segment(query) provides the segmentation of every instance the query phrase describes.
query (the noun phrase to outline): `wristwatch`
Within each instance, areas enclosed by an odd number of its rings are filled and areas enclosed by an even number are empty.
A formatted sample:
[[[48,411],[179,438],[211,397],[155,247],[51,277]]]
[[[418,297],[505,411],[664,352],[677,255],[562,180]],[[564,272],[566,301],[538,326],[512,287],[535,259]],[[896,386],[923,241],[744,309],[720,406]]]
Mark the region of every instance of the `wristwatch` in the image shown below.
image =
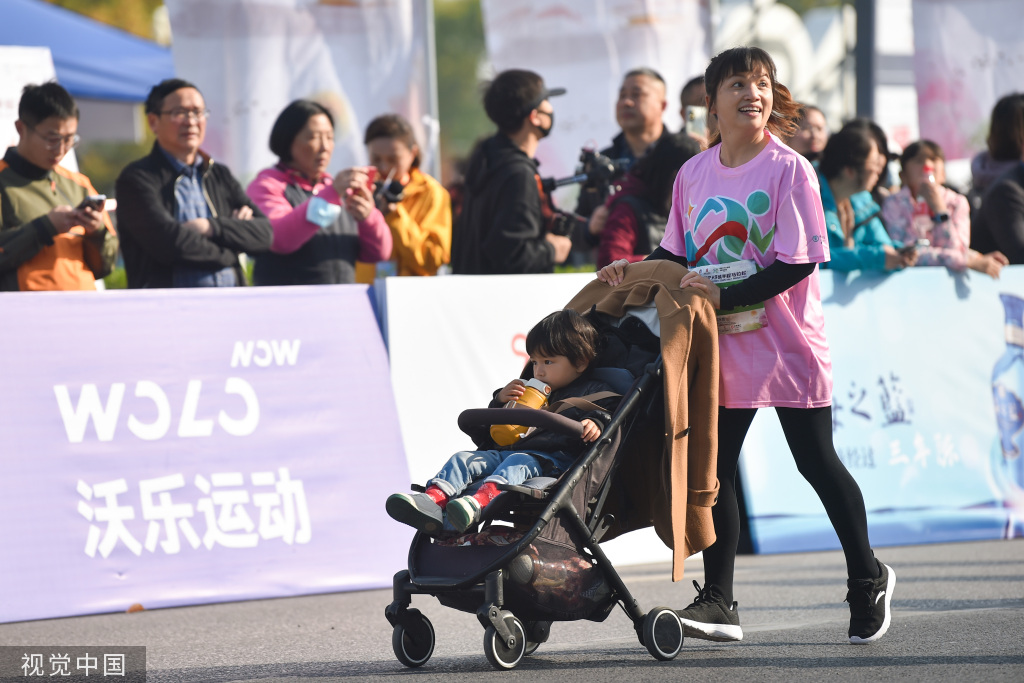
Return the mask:
[[[942,223],[946,222],[950,220],[950,215],[945,212],[936,214],[933,218],[934,223]]]

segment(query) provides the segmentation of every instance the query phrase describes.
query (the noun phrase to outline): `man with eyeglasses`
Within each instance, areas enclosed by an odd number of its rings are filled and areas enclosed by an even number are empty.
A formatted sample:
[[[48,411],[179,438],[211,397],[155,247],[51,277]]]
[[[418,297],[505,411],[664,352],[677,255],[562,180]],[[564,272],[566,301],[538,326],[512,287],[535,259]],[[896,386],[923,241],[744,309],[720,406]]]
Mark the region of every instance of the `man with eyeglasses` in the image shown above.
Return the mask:
[[[0,291],[65,290],[96,290],[95,280],[109,274],[117,257],[118,239],[102,205],[84,206],[83,199],[97,194],[87,176],[67,170],[59,165],[65,156],[78,142],[78,108],[70,94],[55,81],[42,84],[25,86],[20,100],[16,127],[19,137],[18,145],[7,150],[0,165]]]
[[[541,139],[550,133],[554,124],[554,110],[548,98],[566,93],[563,88],[547,89],[538,73],[522,70],[509,70],[499,74],[489,86],[484,96],[484,107],[488,116],[498,127],[498,133],[476,145],[468,163],[462,212],[453,231],[452,267],[455,274],[497,274],[552,273],[555,264],[566,261],[572,243],[571,238],[548,231],[547,208],[541,195],[540,180],[534,155]]]
[[[129,288],[213,287],[246,285],[239,254],[257,254],[269,250],[273,234],[270,222],[252,202],[229,170],[201,151],[208,114],[204,98],[196,86],[178,78],[163,81],[152,88],[144,106],[148,123],[157,138],[150,154],[126,166],[116,182],[119,230]]]

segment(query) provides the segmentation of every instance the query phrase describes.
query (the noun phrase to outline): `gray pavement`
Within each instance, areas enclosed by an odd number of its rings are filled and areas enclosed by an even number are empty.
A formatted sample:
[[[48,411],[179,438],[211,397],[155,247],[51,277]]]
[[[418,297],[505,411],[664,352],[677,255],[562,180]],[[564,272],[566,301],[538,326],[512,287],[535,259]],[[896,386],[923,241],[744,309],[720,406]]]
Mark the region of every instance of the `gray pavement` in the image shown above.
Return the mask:
[[[893,624],[883,640],[868,646],[852,646],[846,642],[845,568],[840,552],[739,557],[735,583],[745,641],[725,644],[687,639],[681,654],[671,662],[658,662],[638,643],[628,618],[617,608],[603,624],[586,621],[554,624],[549,641],[511,672],[494,671],[483,656],[483,629],[472,615],[441,607],[433,597],[415,597],[412,603],[431,619],[438,637],[433,657],[420,669],[407,669],[396,660],[391,649],[391,630],[382,613],[391,599],[390,589],[51,620],[0,625],[0,645],[146,645],[149,681],[328,681],[359,680],[474,681],[478,680],[581,681],[960,681],[1024,681],[1024,540],[879,548],[876,554],[897,572]],[[660,605],[683,607],[696,595],[689,580],[703,581],[700,559],[687,561],[685,581],[671,585],[668,564],[623,567],[619,570],[645,610]]]

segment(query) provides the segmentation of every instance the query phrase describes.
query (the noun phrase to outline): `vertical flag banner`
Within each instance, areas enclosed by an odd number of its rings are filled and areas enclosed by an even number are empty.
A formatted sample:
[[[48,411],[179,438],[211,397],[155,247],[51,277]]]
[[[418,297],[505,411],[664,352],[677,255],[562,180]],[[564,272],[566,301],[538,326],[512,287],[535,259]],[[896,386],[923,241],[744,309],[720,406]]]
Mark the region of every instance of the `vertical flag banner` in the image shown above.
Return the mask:
[[[914,65],[921,137],[939,142],[948,159],[967,158],[984,149],[992,107],[1002,96],[1024,90],[1024,4],[1016,0],[913,0]]]
[[[336,129],[336,145],[329,173],[367,161],[362,136],[369,121],[379,114],[397,113],[406,117],[413,126],[424,154],[423,165],[429,168],[436,153],[436,121],[428,35],[429,3],[419,0],[371,1],[301,0],[167,0],[173,35],[173,52],[176,75],[198,85],[211,112],[204,149],[245,181],[277,161],[268,144],[272,124],[288,103],[301,97],[317,101],[331,110]]]
[[[667,82],[667,107],[663,121],[673,132],[681,128],[679,92],[689,79],[703,73],[710,58],[711,42],[708,0],[627,0],[612,3],[595,0],[482,0],[488,54],[496,72],[516,67],[540,73],[548,87],[566,87],[568,93],[554,101],[556,120],[552,135],[541,143],[537,157],[542,162],[541,175],[562,177],[573,174],[582,147],[605,148],[619,131],[615,118],[615,104],[623,75],[633,68],[648,67],[657,70]]]

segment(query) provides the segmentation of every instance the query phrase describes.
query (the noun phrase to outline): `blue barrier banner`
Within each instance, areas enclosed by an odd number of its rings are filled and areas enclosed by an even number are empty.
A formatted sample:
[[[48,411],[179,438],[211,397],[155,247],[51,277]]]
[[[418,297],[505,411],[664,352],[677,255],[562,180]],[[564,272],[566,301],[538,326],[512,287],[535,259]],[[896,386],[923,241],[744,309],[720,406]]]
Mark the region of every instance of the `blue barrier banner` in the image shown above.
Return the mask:
[[[0,531],[5,548],[0,558],[0,622],[124,610],[137,602],[146,608],[383,587],[404,564],[411,532],[382,514],[386,495],[408,487],[409,476],[400,436],[386,353],[365,286],[343,286],[83,293],[0,294],[0,356],[5,360],[0,382]]]
[[[1024,457],[1020,454],[1024,421],[1024,334],[1021,317],[1024,312],[1024,267],[1006,267],[997,282],[979,273],[954,274],[943,268],[917,268],[887,276],[823,271],[821,281],[827,333],[833,361],[833,434],[837,452],[862,489],[868,513],[870,536],[873,546],[999,538],[1021,536],[1024,516]],[[839,548],[837,538],[817,496],[797,471],[773,409],[760,409],[745,442],[740,466],[755,551],[780,552]]]

